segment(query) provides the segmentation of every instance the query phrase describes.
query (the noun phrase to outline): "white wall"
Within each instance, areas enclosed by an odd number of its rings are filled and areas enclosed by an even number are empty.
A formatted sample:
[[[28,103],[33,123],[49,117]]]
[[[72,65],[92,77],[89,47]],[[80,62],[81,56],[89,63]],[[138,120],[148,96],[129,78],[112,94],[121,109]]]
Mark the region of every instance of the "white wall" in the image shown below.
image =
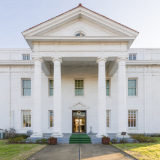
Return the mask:
[[[71,107],[77,103],[80,102],[91,108],[87,109],[87,132],[91,131],[89,130],[91,125],[95,134],[97,131],[97,100],[98,78],[98,69],[96,65],[92,67],[62,67],[62,133],[72,133],[72,109],[68,108]],[[159,123],[160,125],[160,97],[159,99],[160,91],[160,87],[159,83],[160,79],[160,66],[127,66],[126,69],[127,75],[126,79],[130,77],[133,78],[133,77],[138,79],[138,95],[135,97],[127,97],[127,109],[138,110],[138,126],[136,130],[128,130],[127,133],[144,133],[144,129],[148,133],[155,133],[160,132]],[[32,121],[33,119],[33,96],[34,66],[11,66],[11,110],[14,110],[14,126],[17,131],[21,133],[25,133],[27,129],[22,129],[21,118],[21,110],[32,110]],[[9,77],[9,66],[0,66],[0,128],[6,129],[10,127],[10,98]],[[48,96],[48,79],[53,77],[47,77],[42,73],[42,115],[42,125],[43,133],[52,133],[53,129],[48,127],[48,110],[53,110],[53,97]],[[106,97],[107,104],[106,105],[106,110],[111,110],[111,129],[106,128],[106,133],[117,133],[117,72],[111,79],[111,95],[108,97]],[[32,85],[31,97],[26,98],[21,95],[21,78],[31,78],[31,87]],[[74,96],[74,78],[84,78],[84,97],[78,97]]]

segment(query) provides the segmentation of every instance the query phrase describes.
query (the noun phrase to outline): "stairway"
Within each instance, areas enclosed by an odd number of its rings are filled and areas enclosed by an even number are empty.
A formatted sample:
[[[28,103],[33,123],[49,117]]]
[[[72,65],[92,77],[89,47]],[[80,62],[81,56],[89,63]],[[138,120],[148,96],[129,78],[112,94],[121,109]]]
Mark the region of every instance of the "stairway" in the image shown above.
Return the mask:
[[[70,137],[69,143],[72,144],[86,143],[88,144],[91,143],[91,138],[86,134],[72,134]]]

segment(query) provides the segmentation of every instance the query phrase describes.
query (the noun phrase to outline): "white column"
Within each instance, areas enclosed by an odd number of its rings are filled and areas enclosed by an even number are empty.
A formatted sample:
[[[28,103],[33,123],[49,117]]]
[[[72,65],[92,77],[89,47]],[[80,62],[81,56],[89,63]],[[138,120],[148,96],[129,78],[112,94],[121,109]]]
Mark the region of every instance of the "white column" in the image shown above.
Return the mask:
[[[54,124],[52,137],[63,137],[62,130],[62,117],[61,113],[62,115],[61,106],[61,64],[62,60],[61,57],[56,57],[52,58],[52,60],[54,64],[54,88],[53,103],[54,119]]]
[[[41,93],[42,95],[41,91],[42,77],[41,62],[42,64],[42,57],[36,56],[31,58],[34,59],[34,88],[33,86],[34,92],[34,107],[32,111],[32,115],[34,115],[33,118],[33,135],[32,133],[31,137],[43,137],[42,128],[42,120],[41,113],[42,115],[41,110],[41,98],[42,100]],[[31,125],[32,127],[32,124]]]
[[[97,58],[98,68],[98,135],[97,133],[96,137],[100,138],[103,136],[101,135],[109,136],[106,133],[106,76],[105,67],[105,63],[107,59],[105,58]]]
[[[124,136],[121,136],[121,132],[126,132],[127,128],[127,116],[126,99],[126,91],[127,87],[126,89],[127,84],[126,79],[126,59],[128,58],[124,57],[118,57],[117,61],[118,63],[118,132],[116,136],[120,138]],[[127,134],[125,137],[129,137]]]

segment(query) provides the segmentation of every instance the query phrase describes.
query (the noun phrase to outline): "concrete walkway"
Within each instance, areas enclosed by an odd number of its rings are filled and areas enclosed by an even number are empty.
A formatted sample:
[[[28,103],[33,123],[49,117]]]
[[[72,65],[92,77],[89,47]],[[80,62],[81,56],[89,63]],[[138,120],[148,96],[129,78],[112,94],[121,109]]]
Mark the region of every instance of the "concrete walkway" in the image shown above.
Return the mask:
[[[99,144],[81,144],[81,160],[133,160],[135,159],[130,156],[129,156],[125,153],[112,146]],[[56,145],[50,145],[38,152],[29,158],[27,159],[30,160],[78,160],[79,154],[79,145],[77,144],[60,144]]]

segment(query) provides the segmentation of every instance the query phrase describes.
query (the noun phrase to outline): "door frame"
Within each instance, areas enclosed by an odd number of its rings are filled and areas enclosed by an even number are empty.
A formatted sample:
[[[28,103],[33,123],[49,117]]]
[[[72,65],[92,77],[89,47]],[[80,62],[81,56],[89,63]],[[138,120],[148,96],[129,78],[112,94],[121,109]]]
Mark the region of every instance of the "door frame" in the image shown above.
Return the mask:
[[[86,124],[87,116],[87,110],[72,110],[72,129],[72,133],[76,134],[79,134],[79,132],[77,133],[74,132],[73,129],[74,129],[73,124],[73,112],[78,111],[85,111],[85,132],[81,133],[84,134],[82,133],[87,133],[86,129],[88,128],[86,126],[87,122]]]

